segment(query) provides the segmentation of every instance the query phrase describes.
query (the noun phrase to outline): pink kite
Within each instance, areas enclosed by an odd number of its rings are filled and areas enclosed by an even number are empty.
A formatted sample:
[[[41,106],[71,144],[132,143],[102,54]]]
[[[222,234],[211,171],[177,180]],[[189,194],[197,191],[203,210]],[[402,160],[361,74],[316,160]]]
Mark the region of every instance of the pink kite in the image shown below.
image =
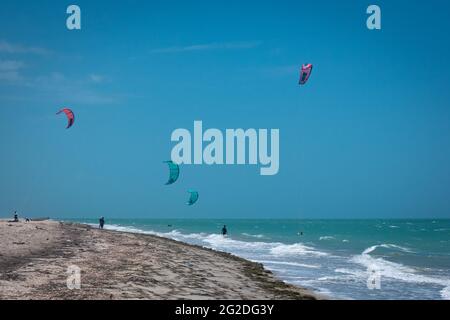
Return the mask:
[[[71,109],[65,108],[64,108],[62,109],[56,113],[57,115],[63,112],[66,114],[68,120],[68,124],[66,128],[67,129],[71,127],[74,123],[75,119],[75,116]]]
[[[301,68],[299,84],[302,85],[306,84],[311,74],[313,67],[313,65],[311,64],[303,64]]]

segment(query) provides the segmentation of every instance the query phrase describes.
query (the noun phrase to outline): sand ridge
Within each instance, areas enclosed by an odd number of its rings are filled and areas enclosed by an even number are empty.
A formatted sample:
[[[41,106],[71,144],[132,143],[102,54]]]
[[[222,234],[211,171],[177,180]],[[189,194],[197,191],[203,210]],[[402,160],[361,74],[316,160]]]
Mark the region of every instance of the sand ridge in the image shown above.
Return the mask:
[[[12,223],[0,220],[0,299],[315,299],[320,297],[307,290],[286,284],[277,279],[260,264],[251,262],[232,255],[155,236],[96,229],[85,225],[52,221]],[[81,289],[67,289],[67,268],[74,265],[81,269]]]

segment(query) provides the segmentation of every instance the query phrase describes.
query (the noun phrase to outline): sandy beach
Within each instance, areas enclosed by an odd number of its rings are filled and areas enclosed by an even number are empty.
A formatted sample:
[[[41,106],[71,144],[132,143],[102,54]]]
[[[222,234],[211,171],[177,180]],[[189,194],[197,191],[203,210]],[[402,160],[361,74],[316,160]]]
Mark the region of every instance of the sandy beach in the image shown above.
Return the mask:
[[[262,265],[239,258],[232,255],[155,236],[96,229],[85,225],[51,221],[14,223],[3,220],[0,224],[0,299],[316,299],[320,297],[308,290],[286,284],[273,276],[271,272],[263,269]],[[81,289],[67,289],[68,266],[78,266],[81,270]]]

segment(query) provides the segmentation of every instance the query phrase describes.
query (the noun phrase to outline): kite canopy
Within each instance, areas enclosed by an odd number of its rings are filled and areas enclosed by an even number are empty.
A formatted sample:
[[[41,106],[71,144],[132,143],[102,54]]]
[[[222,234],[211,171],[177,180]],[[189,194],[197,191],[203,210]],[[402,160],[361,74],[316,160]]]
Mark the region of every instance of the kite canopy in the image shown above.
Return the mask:
[[[167,185],[174,184],[172,183],[176,182],[179,176],[179,165],[174,163],[173,161],[164,161],[164,163],[167,163],[169,167],[170,172],[169,179],[166,184]]]
[[[63,112],[66,114],[68,120],[68,124],[66,128],[67,129],[71,127],[74,123],[75,119],[75,116],[71,109],[65,108],[64,108],[62,109],[56,113],[58,115]]]
[[[188,191],[190,194],[190,198],[187,203],[187,205],[191,206],[192,205],[197,202],[197,201],[199,197],[199,195],[197,191],[192,190],[188,190]]]
[[[311,74],[313,67],[313,65],[311,64],[303,64],[301,68],[299,84],[302,85],[306,84]]]

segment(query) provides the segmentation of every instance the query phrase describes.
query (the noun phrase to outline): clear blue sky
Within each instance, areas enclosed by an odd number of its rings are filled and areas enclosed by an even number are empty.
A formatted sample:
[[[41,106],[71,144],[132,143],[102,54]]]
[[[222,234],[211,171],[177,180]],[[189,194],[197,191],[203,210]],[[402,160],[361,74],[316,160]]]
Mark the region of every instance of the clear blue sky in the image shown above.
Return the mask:
[[[450,59],[449,1],[245,1],[2,1],[0,15],[0,214],[5,217],[15,209],[26,215],[69,217],[119,217],[252,218],[285,217],[299,218],[450,217]],[[169,171],[162,162],[170,158],[172,131],[177,128],[192,128],[194,120],[202,120],[205,128],[280,128],[280,172],[274,176],[260,176],[258,166],[183,166],[180,180],[172,186],[165,186]],[[374,2],[382,7],[382,31],[369,31],[366,27],[366,7]],[[68,31],[65,26],[67,5],[78,4],[82,11],[82,31]],[[301,88],[297,83],[300,64],[314,63],[315,68],[308,84]],[[65,118],[54,115],[63,105],[72,108],[77,116],[73,129],[65,130]],[[188,188],[196,188],[200,194],[199,202],[191,208],[185,205]]]

